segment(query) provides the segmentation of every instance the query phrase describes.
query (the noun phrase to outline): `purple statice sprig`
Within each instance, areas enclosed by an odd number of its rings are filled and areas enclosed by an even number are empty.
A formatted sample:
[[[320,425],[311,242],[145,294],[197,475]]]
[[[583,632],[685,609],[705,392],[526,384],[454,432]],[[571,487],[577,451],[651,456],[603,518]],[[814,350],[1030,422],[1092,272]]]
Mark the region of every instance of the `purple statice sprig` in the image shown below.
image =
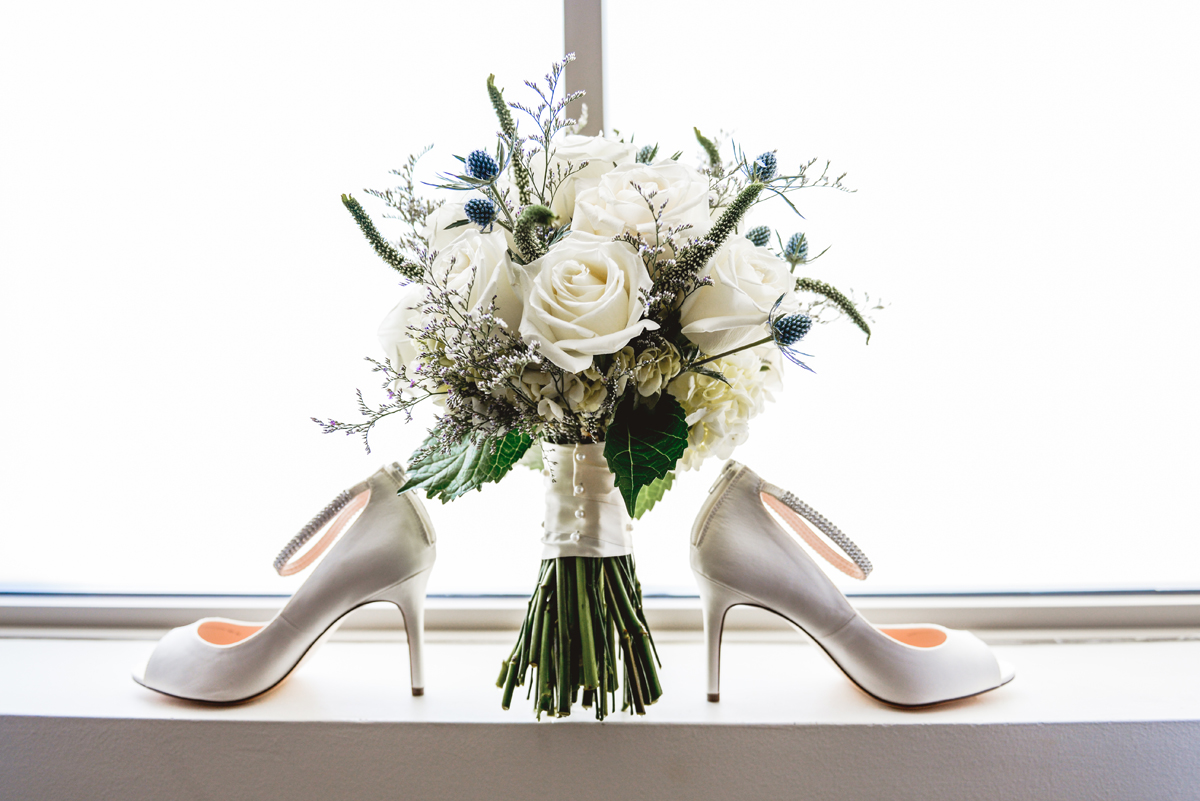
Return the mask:
[[[382,386],[387,395],[387,400],[376,406],[367,403],[360,388],[356,391],[358,410],[365,419],[359,422],[345,422],[330,418],[326,419],[310,418],[327,434],[340,432],[349,435],[357,434],[362,437],[365,450],[370,453],[369,436],[374,426],[384,418],[403,413],[406,422],[411,422],[413,406],[441,393],[428,391],[408,379],[403,366],[397,368],[387,359],[380,361],[367,356],[366,360],[373,365],[372,372],[383,374],[384,380]],[[398,385],[408,385],[412,392],[395,392],[393,388]]]

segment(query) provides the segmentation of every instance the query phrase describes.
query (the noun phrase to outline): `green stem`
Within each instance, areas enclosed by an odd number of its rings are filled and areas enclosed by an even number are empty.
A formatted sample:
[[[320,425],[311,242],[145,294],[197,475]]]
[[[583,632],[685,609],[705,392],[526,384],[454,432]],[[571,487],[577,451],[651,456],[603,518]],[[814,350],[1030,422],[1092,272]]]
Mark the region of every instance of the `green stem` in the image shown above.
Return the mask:
[[[504,691],[502,699],[502,708],[506,710],[510,708],[513,695],[519,679],[523,672],[519,669],[517,664],[509,664],[507,679],[504,686]]]
[[[557,611],[556,642],[558,654],[557,666],[558,680],[558,714],[563,716],[570,715],[569,659],[570,650],[568,598],[569,600],[568,578],[572,573],[569,561],[572,557],[562,557],[558,561],[556,596]]]
[[[729,355],[773,341],[773,334],[764,338],[743,346],[731,349],[721,353],[691,364],[684,368],[685,372],[696,367],[702,366]]]
[[[541,711],[550,711],[552,701],[551,668],[552,662],[551,657],[550,636],[544,636],[541,641],[541,651],[538,666],[538,681],[539,685],[538,702],[539,718]],[[549,630],[551,623],[550,619],[551,615],[549,604],[543,612],[542,627],[544,632]]]
[[[593,623],[587,589],[589,583],[586,575],[587,571],[583,559],[576,559],[576,575],[578,602],[579,628],[581,635],[583,686],[588,689],[596,689],[599,685],[598,673],[595,650]]]
[[[628,624],[622,626],[623,631],[619,639],[619,646],[623,655],[623,660],[625,667],[626,701],[623,708],[632,704],[635,714],[643,715],[645,712],[638,675],[631,645],[631,639]],[[614,607],[620,608],[619,593],[614,591],[612,581],[607,587]]]
[[[542,612],[542,607],[544,603],[543,589],[540,585],[535,595],[535,602],[532,607],[534,620],[530,646],[530,664],[540,667],[540,659],[542,642],[544,634]]]
[[[592,709],[600,721],[616,708],[616,691],[623,690],[623,708],[640,715],[663,694],[655,666],[659,660],[641,606],[641,592],[632,556],[604,558],[563,557],[543,561],[539,581],[513,651],[506,660],[498,683],[503,689],[502,707],[509,708],[516,687],[524,685],[530,666],[537,672],[529,683],[529,694],[539,718],[543,712],[553,717],[567,717],[576,703]],[[625,686],[621,688],[619,670],[625,673]]]

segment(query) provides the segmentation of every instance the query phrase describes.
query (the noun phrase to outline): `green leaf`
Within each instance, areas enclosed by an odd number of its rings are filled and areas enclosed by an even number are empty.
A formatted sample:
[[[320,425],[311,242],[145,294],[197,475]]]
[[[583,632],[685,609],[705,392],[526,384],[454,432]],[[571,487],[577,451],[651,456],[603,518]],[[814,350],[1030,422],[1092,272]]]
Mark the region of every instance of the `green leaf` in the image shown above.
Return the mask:
[[[447,230],[464,226],[470,224],[470,220],[464,219],[462,220],[456,221],[445,226],[444,226],[443,230]]]
[[[730,386],[732,386],[729,380],[719,371],[704,367],[690,367],[686,370],[718,380]]]
[[[424,488],[429,499],[438,498],[445,504],[473,489],[479,489],[484,483],[497,482],[517,463],[532,444],[532,437],[517,431],[511,431],[499,438],[485,438],[475,445],[467,437],[447,452],[433,450],[423,459],[416,461],[410,466],[409,479],[399,491],[403,492],[416,488]],[[436,435],[431,434],[421,448],[428,447],[436,442]]]
[[[518,461],[517,463],[534,471],[541,472],[545,468],[543,460],[542,451],[541,447],[530,447]]]
[[[653,409],[645,406],[636,407],[632,395],[619,407],[606,436],[605,457],[616,478],[616,483],[631,516],[635,516],[637,499],[642,488],[666,476],[675,466],[687,447],[688,427],[684,411],[676,399],[668,393],[663,393]]]
[[[661,500],[668,490],[672,488],[675,475],[671,470],[665,476],[642,487],[638,494],[634,512],[631,516],[635,519],[640,519],[645,513],[649,511]]]

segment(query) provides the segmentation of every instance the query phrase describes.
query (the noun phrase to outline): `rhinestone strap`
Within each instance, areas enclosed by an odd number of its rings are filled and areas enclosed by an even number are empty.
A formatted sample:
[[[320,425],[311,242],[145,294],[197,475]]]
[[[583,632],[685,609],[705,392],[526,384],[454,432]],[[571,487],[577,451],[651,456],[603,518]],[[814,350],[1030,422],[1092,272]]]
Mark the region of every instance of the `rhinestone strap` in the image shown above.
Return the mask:
[[[797,498],[789,491],[783,491],[778,494],[772,493],[779,501],[811,523],[843,551],[858,567],[862,572],[864,580],[869,575],[873,568],[869,559],[850,539],[833,524],[809,505]]]
[[[275,559],[273,565],[275,570],[282,575],[285,567],[292,558],[303,546],[307,542],[343,509],[350,503],[355,495],[349,490],[344,490],[319,513],[302,528],[299,533],[288,542]]]

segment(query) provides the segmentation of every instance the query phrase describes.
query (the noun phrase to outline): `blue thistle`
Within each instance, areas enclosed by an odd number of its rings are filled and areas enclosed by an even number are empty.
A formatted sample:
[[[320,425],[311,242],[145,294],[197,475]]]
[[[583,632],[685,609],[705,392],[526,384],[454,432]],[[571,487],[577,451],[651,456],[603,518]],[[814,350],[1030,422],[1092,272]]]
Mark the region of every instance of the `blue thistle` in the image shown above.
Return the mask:
[[[501,172],[499,166],[494,158],[484,150],[474,150],[468,157],[466,162],[467,172],[470,177],[484,181],[491,181]]]
[[[489,200],[485,198],[473,198],[465,204],[464,210],[468,219],[473,223],[483,228],[491,224],[496,219],[496,210],[494,204]]]
[[[657,144],[652,146],[645,146],[636,154],[636,163],[652,163],[657,154],[658,146]]]
[[[770,241],[771,229],[767,226],[759,226],[748,231],[745,237],[758,247],[765,247]]]
[[[800,313],[776,316],[776,312],[785,296],[781,295],[772,308],[768,318],[768,322],[773,339],[785,357],[794,364],[812,372],[815,372],[797,357],[802,356],[812,356],[795,350],[791,346],[800,341],[811,329],[813,322],[810,316]]]
[[[805,263],[808,257],[808,245],[806,237],[803,233],[796,233],[790,237],[784,249],[784,257],[790,264],[794,265]]]
[[[771,180],[775,176],[777,165],[777,159],[773,152],[768,151],[758,156],[753,163],[751,170],[751,178],[764,183]]]
[[[773,330],[776,341],[782,347],[788,347],[802,339],[812,327],[812,319],[806,315],[798,313],[779,317],[773,323]]]

